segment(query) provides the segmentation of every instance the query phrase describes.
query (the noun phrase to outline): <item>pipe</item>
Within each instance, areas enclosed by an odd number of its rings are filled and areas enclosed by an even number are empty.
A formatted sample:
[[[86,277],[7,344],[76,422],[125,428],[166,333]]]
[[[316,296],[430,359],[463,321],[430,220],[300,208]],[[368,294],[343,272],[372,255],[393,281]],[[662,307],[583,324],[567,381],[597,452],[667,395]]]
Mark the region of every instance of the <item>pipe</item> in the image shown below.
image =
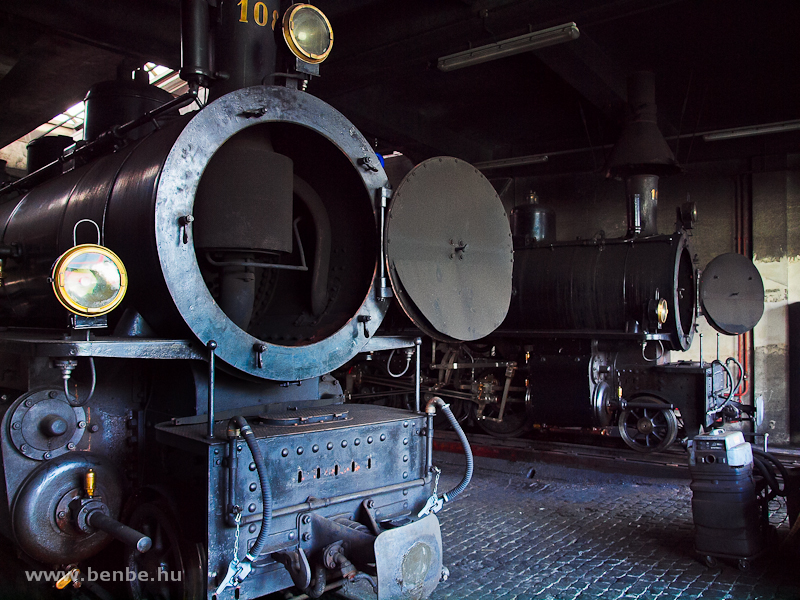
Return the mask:
[[[752,200],[752,180],[750,174],[740,174],[736,180],[736,200],[735,204],[736,212],[735,226],[736,240],[736,252],[752,260],[752,236],[751,232]],[[741,399],[747,396],[751,391],[750,381],[754,367],[752,358],[754,353],[752,332],[748,331],[737,337],[737,358],[743,369],[742,385],[736,396]]]
[[[422,340],[418,337],[414,339],[415,349],[415,412],[419,414],[421,405],[420,389],[421,381],[421,346]],[[433,356],[435,359],[435,348],[434,350]]]
[[[0,186],[0,194],[10,191],[28,189],[38,184],[40,178],[48,173],[50,169],[60,164],[84,155],[90,155],[94,152],[100,152],[113,150],[114,143],[128,133],[167,112],[185,107],[198,100],[198,87],[190,85],[189,90],[184,94],[152,110],[145,113],[133,120],[120,126],[114,127],[103,133],[94,140],[80,147],[70,147],[56,160],[17,180]]]
[[[262,513],[261,526],[257,539],[246,556],[246,560],[254,562],[258,557],[265,546],[269,536],[271,526],[273,503],[266,465],[251,427],[243,416],[236,416],[231,421],[234,426],[240,430],[251,452],[256,466],[261,492],[263,509]]]
[[[147,536],[133,529],[106,515],[100,510],[93,510],[88,516],[86,520],[89,525],[95,529],[101,530],[131,547],[136,549],[140,553],[146,553],[152,546],[152,540]]]
[[[459,438],[464,449],[466,461],[466,467],[464,476],[458,485],[442,496],[444,502],[450,502],[463,492],[471,480],[474,466],[471,448],[462,428],[453,414],[450,408],[441,398],[435,396],[428,401],[426,408],[426,413],[431,422],[437,406],[442,410]],[[433,432],[429,432],[429,436]]]
[[[426,408],[427,415],[426,436],[426,465],[425,463],[426,473],[430,473],[433,469],[433,446],[434,424],[435,409],[431,412],[427,412],[427,406]]]
[[[326,590],[326,570],[324,566],[320,564],[315,566],[314,573],[314,585],[307,589],[308,598],[319,598]]]
[[[184,81],[206,87],[208,86],[213,76],[210,59],[209,7],[207,0],[182,0],[181,5],[181,68],[179,74]]]
[[[647,174],[635,174],[626,178],[626,192],[627,228],[626,239],[642,236],[658,235],[657,218],[658,188],[659,176]]]

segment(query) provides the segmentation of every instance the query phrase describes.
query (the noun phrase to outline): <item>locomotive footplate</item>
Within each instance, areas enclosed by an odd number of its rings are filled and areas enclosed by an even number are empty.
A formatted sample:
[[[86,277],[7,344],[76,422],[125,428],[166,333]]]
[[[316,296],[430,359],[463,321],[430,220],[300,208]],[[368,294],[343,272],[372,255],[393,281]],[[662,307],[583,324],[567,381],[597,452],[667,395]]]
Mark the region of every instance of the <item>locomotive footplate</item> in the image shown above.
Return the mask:
[[[353,598],[395,599],[428,597],[441,577],[441,536],[435,515],[416,519],[432,490],[432,480],[427,474],[423,415],[388,407],[340,404],[247,417],[266,467],[273,504],[268,539],[263,551],[252,563],[252,572],[237,586],[229,586],[216,595],[217,599],[257,597],[292,586],[309,591],[321,590],[326,584],[342,584],[338,592]],[[182,479],[186,515],[207,511],[206,540],[192,540],[206,543],[207,557],[206,597],[213,597],[235,555],[238,560],[253,546],[262,526],[263,506],[258,470],[246,441],[224,421],[216,421],[213,438],[208,438],[206,424],[177,425],[173,422],[157,425],[157,439],[181,454],[194,454],[194,468],[185,468],[192,461],[179,457],[169,463],[181,465],[169,477]],[[199,481],[201,456],[207,461],[207,477]]]

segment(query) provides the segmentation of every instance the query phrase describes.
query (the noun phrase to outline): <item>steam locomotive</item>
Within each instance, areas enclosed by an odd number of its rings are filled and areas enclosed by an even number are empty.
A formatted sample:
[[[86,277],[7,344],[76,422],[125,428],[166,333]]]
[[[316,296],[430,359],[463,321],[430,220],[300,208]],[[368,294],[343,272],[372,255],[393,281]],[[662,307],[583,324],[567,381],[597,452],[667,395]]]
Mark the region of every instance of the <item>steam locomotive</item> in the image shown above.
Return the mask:
[[[420,322],[452,340],[481,339],[503,320],[511,298],[512,244],[506,213],[490,183],[462,160],[440,157],[418,166],[411,183],[393,192],[377,156],[355,127],[330,106],[302,90],[330,51],[334,36],[325,15],[313,6],[298,3],[283,10],[274,0],[255,3],[183,1],[183,76],[190,90],[180,98],[165,97],[137,78],[99,84],[87,96],[86,138],[0,190],[2,285],[0,292],[2,387],[0,530],[31,568],[60,569],[58,586],[105,585],[85,576],[92,568],[123,572],[132,598],[252,598],[293,587],[314,598],[331,589],[351,598],[427,598],[443,576],[440,527],[434,513],[464,490],[471,473],[471,461],[460,485],[443,495],[432,459],[433,418],[438,408],[458,423],[440,399],[410,410],[346,404],[340,384],[328,374],[363,351],[415,348],[419,340],[373,336],[394,297]],[[177,111],[200,103],[198,89],[210,87],[210,103],[182,116]],[[442,255],[438,265],[416,255],[422,245]]]
[[[629,78],[629,119],[609,159],[608,174],[625,180],[627,229],[622,237],[556,241],[555,213],[531,194],[529,202],[516,206],[510,216],[514,246],[513,295],[508,315],[500,327],[478,343],[450,343],[430,331],[422,383],[424,392],[448,398],[460,421],[469,420],[485,432],[500,437],[518,436],[533,424],[552,427],[594,429],[606,432],[615,426],[624,442],[635,450],[645,452],[666,450],[678,437],[691,438],[701,430],[726,421],[756,419],[756,410],[737,399],[745,368],[733,357],[726,360],[671,362],[670,351],[686,351],[692,343],[698,309],[721,334],[737,335],[753,329],[763,313],[764,289],[760,275],[751,261],[739,254],[718,255],[701,273],[694,264],[690,242],[696,216],[696,205],[688,201],[678,208],[674,234],[659,234],[656,216],[659,178],[680,172],[673,155],[657,127],[653,73],[638,73]],[[355,401],[385,397],[400,405],[409,396],[409,379],[397,376],[404,366],[402,356],[395,355],[355,361],[348,373],[345,393]],[[407,324],[398,319],[395,331],[407,331]]]

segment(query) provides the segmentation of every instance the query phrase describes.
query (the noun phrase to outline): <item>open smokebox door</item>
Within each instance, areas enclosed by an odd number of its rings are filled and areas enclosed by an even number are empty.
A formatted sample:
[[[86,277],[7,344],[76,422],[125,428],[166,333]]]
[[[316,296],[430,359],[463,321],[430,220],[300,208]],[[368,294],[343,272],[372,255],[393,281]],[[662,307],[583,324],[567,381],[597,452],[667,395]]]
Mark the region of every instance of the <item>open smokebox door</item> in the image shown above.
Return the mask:
[[[389,208],[384,241],[384,247],[391,286],[404,312],[423,333],[441,341],[471,341],[487,336],[502,323],[508,311],[512,290],[513,254],[510,224],[502,203],[490,182],[470,164],[451,157],[437,157],[418,164],[398,185]]]
[[[753,329],[759,321],[764,311],[764,286],[759,272],[750,259],[735,253],[727,253],[714,258],[706,267],[701,276],[700,285],[700,302],[704,315],[711,326],[721,333],[728,335],[742,334]]]

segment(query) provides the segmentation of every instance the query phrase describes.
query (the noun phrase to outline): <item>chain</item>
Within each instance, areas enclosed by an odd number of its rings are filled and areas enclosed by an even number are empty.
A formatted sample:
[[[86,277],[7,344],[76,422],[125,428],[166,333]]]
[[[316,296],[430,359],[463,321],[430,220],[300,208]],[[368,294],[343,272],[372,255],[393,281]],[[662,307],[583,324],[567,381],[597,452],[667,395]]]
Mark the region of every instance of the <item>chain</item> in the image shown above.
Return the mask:
[[[237,511],[235,517],[236,530],[235,533],[235,538],[233,550],[233,559],[232,564],[235,568],[240,562],[238,558],[238,550],[240,534],[240,524],[242,516],[241,511]]]
[[[441,468],[434,466],[433,469],[435,473],[435,479],[433,491],[433,495],[434,497],[438,497],[438,485],[441,472]]]

